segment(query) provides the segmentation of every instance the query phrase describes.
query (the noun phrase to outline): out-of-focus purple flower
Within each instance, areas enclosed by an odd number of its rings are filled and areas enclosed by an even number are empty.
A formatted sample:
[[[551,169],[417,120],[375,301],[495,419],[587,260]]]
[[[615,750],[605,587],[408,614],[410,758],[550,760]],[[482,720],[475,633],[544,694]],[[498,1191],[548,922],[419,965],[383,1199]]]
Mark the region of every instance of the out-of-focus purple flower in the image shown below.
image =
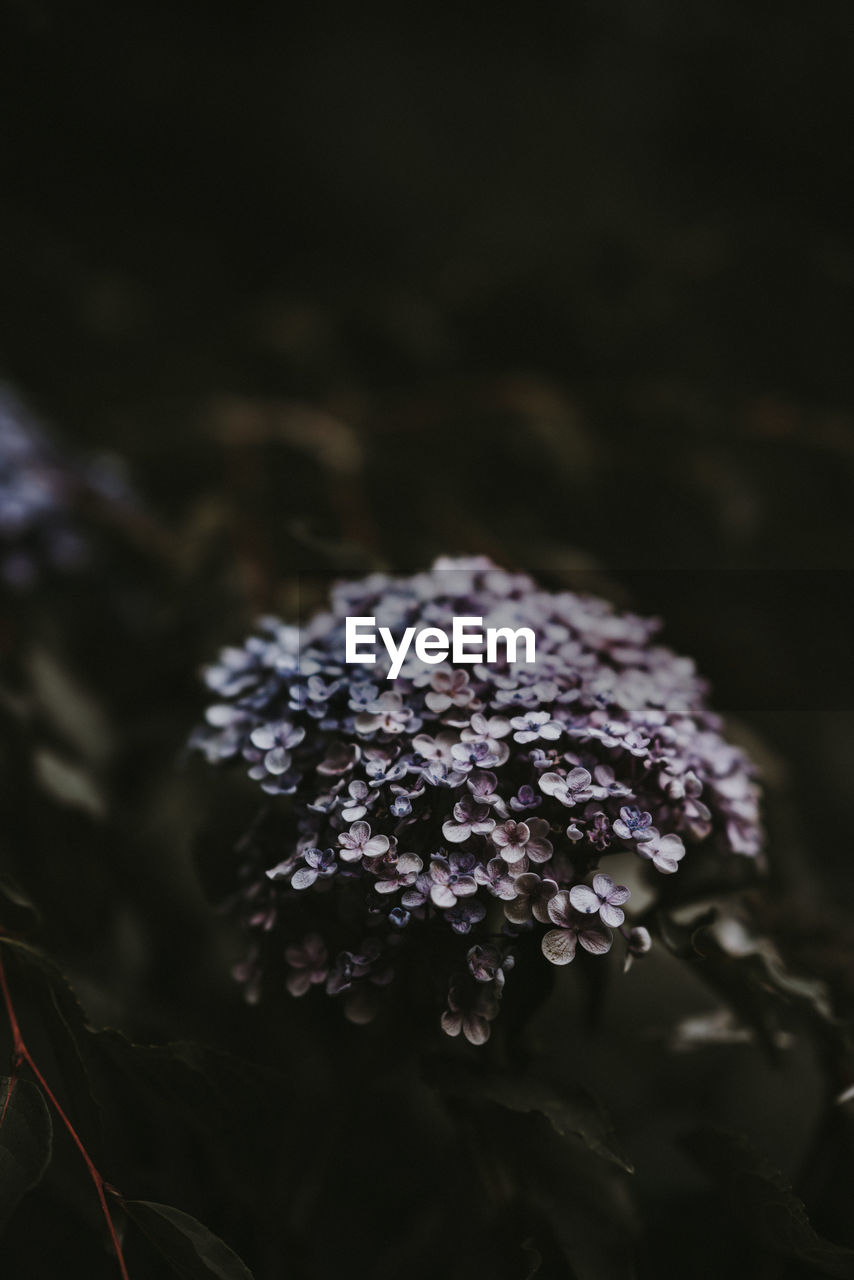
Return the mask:
[[[611,877],[599,872],[593,878],[591,887],[584,885],[574,885],[569,892],[571,905],[578,911],[585,914],[598,914],[603,923],[612,928],[618,928],[625,920],[625,913],[621,908],[629,900],[630,892],[624,885],[615,885]]]
[[[470,898],[456,902],[455,906],[445,912],[445,919],[457,934],[467,934],[471,931],[472,927],[483,920],[486,914],[486,908],[480,900]]]
[[[392,735],[402,734],[410,728],[413,722],[420,725],[412,709],[404,705],[401,694],[392,692],[384,692],[376,699],[368,703],[364,712],[357,715],[354,723],[356,731],[361,734],[370,734],[379,731]]]
[[[285,958],[289,971],[286,980],[287,990],[294,996],[301,996],[307,993],[311,986],[325,982],[329,971],[327,950],[322,938],[316,932],[306,936],[300,944],[288,946],[285,951]]]
[[[680,837],[672,833],[662,836],[654,826],[648,829],[648,838],[638,845],[637,851],[640,856],[651,860],[658,871],[667,874],[675,873],[678,868],[678,864],[685,855],[685,847]]]
[[[388,894],[414,884],[418,874],[422,869],[422,861],[416,854],[404,853],[389,859],[388,856],[379,860],[379,864],[377,868],[377,878],[373,886],[375,891],[382,894]]]
[[[626,955],[624,961],[624,972],[628,972],[634,960],[648,953],[651,948],[652,940],[649,931],[641,926],[636,926],[629,931]]]
[[[359,760],[361,753],[361,749],[358,744],[352,743],[333,742],[330,746],[326,756],[316,767],[318,773],[330,776],[337,776],[348,772]]]
[[[511,719],[510,723],[515,731],[513,737],[516,742],[523,744],[542,739],[548,741],[556,741],[563,732],[563,726],[557,721],[550,718],[548,712],[542,711],[530,711],[526,715]]]
[[[441,1019],[442,1028],[447,1035],[454,1037],[463,1034],[472,1045],[481,1045],[489,1039],[491,1033],[490,1022],[494,1020],[500,1010],[499,999],[493,985],[468,983],[456,980],[451,985],[448,995],[448,1006]]]
[[[475,690],[469,685],[469,673],[465,670],[440,669],[433,671],[430,682],[432,687],[425,697],[425,703],[430,710],[438,714],[446,711],[452,707],[463,707],[471,703],[475,697]]]
[[[0,585],[17,592],[29,590],[49,573],[70,574],[94,566],[98,550],[90,516],[102,513],[113,520],[139,505],[117,464],[107,457],[81,460],[66,452],[10,387],[0,383]]]

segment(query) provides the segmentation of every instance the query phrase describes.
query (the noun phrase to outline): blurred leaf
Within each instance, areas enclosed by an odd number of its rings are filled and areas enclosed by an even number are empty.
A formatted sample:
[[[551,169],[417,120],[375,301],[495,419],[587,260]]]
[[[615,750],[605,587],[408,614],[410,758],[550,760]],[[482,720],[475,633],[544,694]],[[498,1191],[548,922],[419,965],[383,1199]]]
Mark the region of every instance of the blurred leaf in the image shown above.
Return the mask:
[[[18,933],[32,933],[41,925],[41,917],[38,909],[13,878],[4,874],[0,874],[0,926],[6,930]]]
[[[53,655],[43,648],[35,647],[31,652],[28,665],[34,692],[39,705],[55,729],[68,744],[75,747],[84,758],[95,763],[102,763],[110,751],[110,734],[106,719],[99,705],[57,661]]]
[[[185,1280],[209,1280],[214,1277],[218,1280],[253,1280],[252,1274],[241,1260],[227,1245],[191,1216],[171,1207],[147,1201],[123,1201],[124,1207],[131,1218],[167,1260],[175,1273]]]
[[[539,1113],[545,1116],[557,1134],[565,1138],[570,1136],[579,1138],[589,1150],[628,1173],[634,1173],[633,1167],[619,1148],[610,1120],[598,1100],[581,1088],[565,1092],[532,1077],[491,1074],[480,1075],[458,1064],[443,1066],[434,1080],[445,1094],[452,1097],[491,1102],[516,1113]]]
[[[0,1229],[2,1229],[26,1192],[40,1181],[50,1161],[52,1146],[52,1124],[46,1103],[40,1090],[28,1081],[3,1077],[0,1080],[2,1099],[0,1106]]]
[[[713,1129],[701,1129],[687,1136],[683,1141],[686,1148],[723,1195],[729,1210],[753,1238],[771,1252],[800,1261],[820,1274],[845,1280],[854,1278],[854,1250],[835,1245],[819,1235],[812,1226],[804,1204],[781,1173],[772,1166],[743,1136]]]
[[[51,751],[42,749],[35,754],[35,773],[42,788],[61,804],[80,809],[97,818],[104,817],[106,810],[105,801],[98,786],[92,777],[79,766],[71,763]]]

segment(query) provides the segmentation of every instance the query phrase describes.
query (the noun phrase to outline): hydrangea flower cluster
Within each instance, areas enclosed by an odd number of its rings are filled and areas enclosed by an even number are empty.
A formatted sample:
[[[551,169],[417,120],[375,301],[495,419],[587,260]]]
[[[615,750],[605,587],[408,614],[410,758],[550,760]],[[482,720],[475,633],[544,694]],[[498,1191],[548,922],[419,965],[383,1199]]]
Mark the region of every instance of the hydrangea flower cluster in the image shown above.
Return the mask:
[[[748,758],[724,739],[693,663],[654,642],[657,621],[618,611],[601,599],[540,589],[530,578],[480,559],[438,560],[431,571],[403,579],[380,575],[333,587],[330,608],[299,628],[267,618],[242,647],[227,648],[205,676],[215,699],[193,741],[211,762],[242,762],[285,819],[272,848],[255,833],[243,841],[241,912],[255,939],[239,975],[257,999],[263,972],[278,955],[288,990],[299,997],[315,986],[344,999],[348,1017],[360,1022],[372,1016],[383,988],[403,978],[407,957],[428,955],[431,972],[447,993],[442,1028],[479,1045],[488,1038],[520,940],[533,934],[547,962],[567,966],[581,950],[600,957],[620,938],[627,964],[651,946],[648,932],[627,922],[630,893],[599,866],[611,855],[630,852],[657,874],[676,874],[689,846],[704,842],[722,854],[759,855],[761,840],[757,785]],[[398,639],[407,627],[448,627],[453,616],[482,618],[485,626],[534,629],[536,661],[509,661],[505,648],[493,663],[428,665],[409,656],[393,682],[381,651],[374,665],[345,662],[345,618],[372,616]]]
[[[9,387],[0,384],[0,582],[14,589],[28,588],[47,571],[68,572],[86,563],[89,547],[76,519],[80,496],[86,492],[108,502],[123,501],[128,497],[120,474],[106,462],[79,464],[65,457]]]

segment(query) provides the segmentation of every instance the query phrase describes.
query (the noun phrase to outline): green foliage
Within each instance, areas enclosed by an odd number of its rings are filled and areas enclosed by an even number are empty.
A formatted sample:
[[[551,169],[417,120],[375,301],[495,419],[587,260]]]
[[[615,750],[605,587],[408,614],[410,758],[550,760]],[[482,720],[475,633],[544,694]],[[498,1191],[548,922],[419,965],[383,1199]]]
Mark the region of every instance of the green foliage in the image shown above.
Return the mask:
[[[40,1090],[30,1082],[19,1078],[1,1077],[0,1082],[0,1230],[5,1225],[23,1196],[40,1182],[50,1162],[52,1143],[52,1123],[45,1101]]]

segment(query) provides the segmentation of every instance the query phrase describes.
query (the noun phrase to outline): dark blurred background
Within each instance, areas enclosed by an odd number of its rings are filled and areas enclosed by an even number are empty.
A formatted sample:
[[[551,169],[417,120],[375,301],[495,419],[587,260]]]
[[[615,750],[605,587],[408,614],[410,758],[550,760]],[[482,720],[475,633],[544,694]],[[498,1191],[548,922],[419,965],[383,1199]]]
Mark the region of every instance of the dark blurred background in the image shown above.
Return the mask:
[[[303,567],[413,566],[440,552],[480,550],[533,571],[606,568],[640,608],[666,616],[672,643],[698,656],[726,708],[749,714],[797,767],[826,858],[854,885],[841,846],[853,762],[851,709],[854,246],[850,168],[852,29],[849,6],[624,0],[548,7],[533,15],[463,6],[443,17],[430,5],[368,9],[252,3],[124,6],[23,0],[5,5],[0,337],[6,373],[80,446],[115,449],[159,511],[179,523],[222,503],[247,587],[259,604],[273,603],[279,578]]]
[[[140,731],[146,750],[174,757],[194,715],[194,673],[220,642],[241,638],[255,611],[293,607],[300,574],[414,568],[443,553],[484,552],[554,583],[585,587],[666,619],[665,640],[697,658],[736,734],[755,752],[769,783],[770,862],[817,914],[806,925],[783,893],[781,912],[810,962],[854,1002],[850,798],[854,764],[854,578],[854,217],[850,154],[854,28],[847,3],[609,0],[524,10],[438,7],[190,3],[136,6],[16,0],[3,6],[0,169],[0,355],[3,372],[79,452],[108,449],[121,456],[186,572],[214,557],[228,609],[206,602],[175,653],[168,627],[153,639],[140,687],[172,690],[171,712]],[[102,635],[104,664],[122,665]]]

